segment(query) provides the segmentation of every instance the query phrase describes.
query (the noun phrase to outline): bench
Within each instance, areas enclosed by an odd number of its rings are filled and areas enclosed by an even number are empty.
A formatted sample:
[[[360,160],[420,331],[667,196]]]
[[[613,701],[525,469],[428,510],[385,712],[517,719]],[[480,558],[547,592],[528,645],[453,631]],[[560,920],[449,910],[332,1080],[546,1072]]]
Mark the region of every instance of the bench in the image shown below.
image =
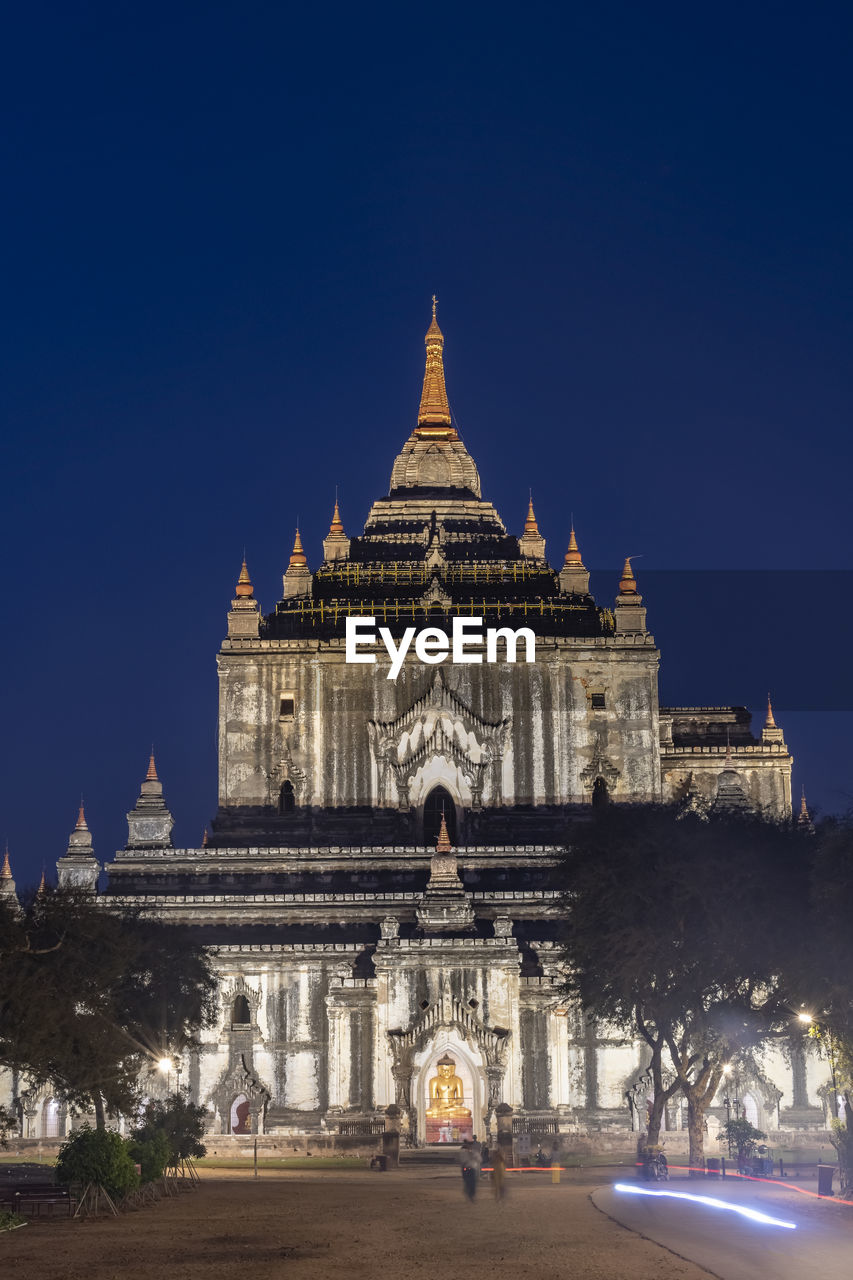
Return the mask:
[[[15,1184],[0,1188],[0,1203],[6,1204],[15,1212],[23,1216],[39,1216],[52,1215],[57,1208],[62,1210],[70,1217],[77,1202],[67,1188],[51,1183],[38,1183],[32,1182]]]

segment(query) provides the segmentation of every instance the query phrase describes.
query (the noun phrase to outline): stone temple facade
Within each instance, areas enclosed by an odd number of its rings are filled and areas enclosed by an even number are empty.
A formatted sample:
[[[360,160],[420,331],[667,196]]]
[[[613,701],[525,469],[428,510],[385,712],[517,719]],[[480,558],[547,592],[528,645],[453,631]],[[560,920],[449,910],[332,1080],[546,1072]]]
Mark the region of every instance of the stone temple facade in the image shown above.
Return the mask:
[[[643,1091],[644,1051],[606,1027],[590,1026],[559,998],[557,861],[572,829],[595,804],[648,801],[750,807],[782,818],[791,812],[791,757],[771,711],[757,736],[743,707],[660,707],[658,697],[659,655],[629,560],[612,603],[596,603],[573,529],[558,567],[549,565],[531,501],[521,537],[512,535],[482,492],[477,468],[453,424],[444,388],[443,343],[433,307],[420,412],[392,467],[389,492],[374,502],[361,535],[347,536],[336,503],[321,562],[312,571],[298,532],[277,606],[262,616],[245,563],[241,571],[219,656],[219,807],[202,848],[173,848],[171,818],[153,759],[129,823],[128,843],[108,866],[109,893],[142,900],[170,919],[190,923],[216,953],[221,979],[221,1020],[182,1067],[182,1081],[209,1110],[212,1133],[262,1133],[343,1146],[382,1131],[390,1105],[409,1144],[426,1142],[429,1089],[439,1058],[451,1056],[476,1132],[494,1132],[498,1109],[516,1128],[544,1138],[626,1127]],[[744,1106],[764,1128],[822,1123],[814,1065],[796,1057],[743,1084]],[[409,649],[394,680],[382,626],[397,647],[408,629],[452,632],[454,620],[471,616],[499,632],[491,648],[470,631],[464,661],[437,660],[441,640]],[[59,865],[60,880],[95,886],[99,869],[83,816]],[[360,620],[359,647],[347,653],[347,620]],[[39,1106],[57,1105],[45,1097],[30,1106],[31,1131],[39,1132]]]

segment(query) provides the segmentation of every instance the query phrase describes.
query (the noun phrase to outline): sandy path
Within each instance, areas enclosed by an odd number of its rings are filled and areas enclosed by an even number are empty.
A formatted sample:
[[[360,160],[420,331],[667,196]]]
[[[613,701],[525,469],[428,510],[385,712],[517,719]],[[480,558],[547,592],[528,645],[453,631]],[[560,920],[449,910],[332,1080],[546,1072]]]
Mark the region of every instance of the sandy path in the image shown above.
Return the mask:
[[[575,1277],[610,1280],[707,1280],[708,1273],[622,1228],[599,1212],[589,1201],[591,1186],[529,1179],[511,1184],[506,1200],[496,1205],[485,1182],[473,1206],[463,1198],[460,1178],[455,1172],[333,1173],[322,1175],[206,1178],[200,1189],[112,1220],[38,1222],[0,1237],[0,1271],[16,1280],[231,1280],[242,1273],[258,1280],[287,1277],[309,1280],[425,1278],[457,1271],[468,1280],[493,1279],[497,1274],[553,1280]]]

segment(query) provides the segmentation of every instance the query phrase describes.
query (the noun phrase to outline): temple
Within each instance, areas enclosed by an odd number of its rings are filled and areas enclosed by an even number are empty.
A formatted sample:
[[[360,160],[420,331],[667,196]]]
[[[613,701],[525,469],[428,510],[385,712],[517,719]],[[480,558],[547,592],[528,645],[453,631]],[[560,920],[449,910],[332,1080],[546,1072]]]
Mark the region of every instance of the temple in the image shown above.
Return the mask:
[[[521,535],[513,535],[482,491],[477,467],[455,427],[445,385],[444,340],[433,304],[419,412],[392,466],[388,492],[373,502],[362,532],[347,534],[338,503],[315,564],[297,529],[278,604],[262,615],[245,560],[240,571],[219,656],[218,810],[200,848],[172,847],[172,819],[152,755],[137,803],[128,815],[129,840],[107,867],[108,890],[193,926],[216,953],[221,980],[221,1020],[183,1065],[183,1080],[208,1110],[211,1133],[284,1135],[299,1141],[343,1148],[381,1130],[390,1106],[408,1144],[456,1140],[461,1132],[493,1133],[500,1112],[520,1131],[560,1140],[628,1126],[644,1080],[645,1053],[612,1030],[589,1024],[559,997],[557,865],[572,829],[597,804],[647,801],[751,809],[780,818],[791,814],[791,758],[771,708],[758,735],[743,707],[660,707],[657,650],[630,558],[613,578],[614,598],[596,601],[574,527],[563,531],[565,551],[552,566],[530,497]],[[422,660],[410,646],[396,679],[389,679],[389,652],[379,643],[347,662],[346,619],[372,619],[399,643],[409,629],[450,631],[463,616],[499,632],[498,661]],[[779,1061],[771,1073],[743,1081],[752,1119],[762,1128],[822,1122],[811,1064]],[[99,869],[84,819],[58,864],[60,881],[95,887]],[[508,660],[524,629],[535,635],[535,660]]]

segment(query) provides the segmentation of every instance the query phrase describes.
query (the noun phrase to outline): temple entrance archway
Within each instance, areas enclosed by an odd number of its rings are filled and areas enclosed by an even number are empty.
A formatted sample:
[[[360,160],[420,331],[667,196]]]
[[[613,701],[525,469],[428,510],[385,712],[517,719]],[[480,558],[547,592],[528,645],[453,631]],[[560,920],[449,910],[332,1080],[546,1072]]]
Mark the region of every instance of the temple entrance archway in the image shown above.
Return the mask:
[[[423,843],[428,846],[434,846],[438,838],[443,812],[451,842],[455,846],[457,842],[457,818],[455,802],[449,791],[443,785],[437,785],[428,794],[423,805]]]
[[[230,1133],[235,1134],[249,1134],[251,1130],[250,1123],[250,1105],[246,1094],[239,1094],[232,1102],[230,1110]]]
[[[448,1029],[415,1056],[412,1095],[417,1114],[418,1142],[431,1145],[456,1144],[476,1133],[482,1139],[484,1135],[483,1118],[487,1093],[484,1068],[480,1051],[466,1044],[459,1035]],[[454,1104],[454,1110],[471,1112],[469,1116],[462,1114],[427,1115],[431,1107],[430,1082],[440,1077],[439,1062],[452,1060],[452,1068],[445,1067],[446,1072],[460,1081],[462,1098]]]

